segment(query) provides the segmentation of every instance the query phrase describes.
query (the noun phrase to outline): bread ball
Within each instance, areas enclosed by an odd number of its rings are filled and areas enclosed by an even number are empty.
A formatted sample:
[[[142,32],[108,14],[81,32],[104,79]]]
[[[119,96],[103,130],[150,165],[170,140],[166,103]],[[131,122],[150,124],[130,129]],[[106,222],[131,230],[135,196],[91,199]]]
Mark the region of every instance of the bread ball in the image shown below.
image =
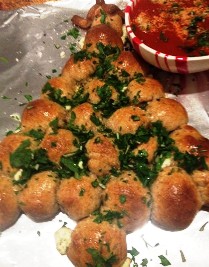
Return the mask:
[[[123,107],[118,109],[108,118],[106,122],[106,126],[112,130],[113,132],[123,134],[132,133],[130,134],[135,134],[137,130],[140,126],[145,126],[148,124],[148,120],[145,113],[141,108],[133,106],[126,106],[128,107]]]
[[[46,150],[49,158],[52,162],[59,163],[61,158],[63,155],[75,152],[78,148],[75,146],[74,142],[76,141],[76,137],[73,135],[71,131],[64,129],[59,129],[54,133],[50,131],[46,134],[40,144],[40,147]]]
[[[119,36],[122,36],[123,32],[122,30],[123,26],[123,22],[121,16],[117,14],[108,14],[103,10],[100,8],[98,8],[95,13],[94,20],[92,22],[91,27],[93,27],[97,25],[101,25],[102,23],[102,17],[103,11],[106,15],[105,20],[105,24],[107,24],[107,25],[115,30]]]
[[[112,47],[117,47],[121,50],[123,50],[123,43],[121,38],[115,30],[107,25],[108,24],[101,24],[90,28],[86,33],[84,45],[84,49],[86,49],[90,52],[98,52],[97,46],[99,42],[106,46],[108,45]]]
[[[66,63],[63,69],[62,70],[62,78],[63,76],[66,80],[72,82],[70,83],[74,82],[72,81],[79,82],[83,80],[85,80],[90,77],[89,76],[93,74],[96,68],[96,62],[94,58],[90,59],[89,59],[86,57],[82,58],[76,57],[77,56],[72,54],[68,61]]]
[[[56,174],[51,171],[44,171],[33,175],[27,183],[24,189],[18,193],[18,200],[20,207],[25,214],[33,220],[38,222],[45,221],[51,219],[55,216],[58,211],[58,205],[56,201],[56,192],[58,187],[58,183],[56,179]]]
[[[86,102],[77,106],[71,110],[70,114],[70,118],[75,118],[72,120],[72,124],[80,129],[82,129],[85,131],[91,131],[95,132],[97,129],[96,125],[94,123],[91,119],[91,117],[94,113],[97,117],[98,115],[98,113],[96,114],[91,104]],[[73,112],[73,116],[72,114]]]
[[[190,175],[187,174],[183,169],[172,167],[166,167],[161,171],[153,184],[151,188],[152,201],[152,205],[151,218],[152,222],[161,228],[172,231],[178,230],[182,230],[186,228],[190,225],[194,218],[196,214],[200,209],[202,205],[202,202],[197,188]]]
[[[63,127],[65,123],[66,117],[66,112],[64,108],[58,104],[54,102],[47,99],[37,99],[33,101],[29,102],[23,111],[22,116],[21,122],[21,126],[22,130],[26,132],[31,130],[32,129],[41,129],[45,131],[50,127],[50,123],[51,123],[56,120],[57,120],[57,125],[61,127]]]
[[[193,127],[189,125],[185,125],[181,127],[182,128],[176,130],[170,134],[170,136],[175,142],[175,144],[181,152],[187,152],[196,156],[205,157],[205,160],[208,167],[209,167],[209,140],[201,135],[199,131]]]
[[[103,176],[107,174],[114,168],[114,169],[118,169],[120,166],[119,157],[119,153],[117,149],[114,145],[111,139],[100,134],[99,134],[97,135],[96,135],[86,143],[86,148],[88,159],[88,167],[90,171],[91,172],[98,176]]]
[[[99,208],[101,201],[101,187],[93,187],[93,183],[96,179],[97,176],[91,175],[89,176],[82,176],[81,178],[77,179],[73,177],[66,179],[61,180],[57,193],[57,200],[60,206],[61,210],[65,213],[72,219],[76,221],[88,216],[95,210]]]
[[[183,125],[187,124],[188,120],[188,116],[186,111],[184,107],[180,103],[173,99],[165,98],[161,98],[158,100],[154,100],[150,102],[149,103],[146,110],[146,113],[151,122],[161,121],[163,125],[168,131],[172,131]]]
[[[101,258],[107,262],[103,262],[102,266],[107,266],[108,262],[111,267],[120,267],[125,260],[127,255],[126,240],[126,236],[125,232],[117,227],[117,226],[106,221],[99,223],[93,222],[92,218],[90,217],[79,222],[76,227],[73,231],[71,235],[71,242],[67,250],[67,254],[68,258],[72,261],[73,265],[79,267],[93,266],[97,266],[100,262],[96,260]],[[98,255],[98,257],[94,257],[94,255]]]
[[[20,210],[18,204],[17,197],[13,189],[13,184],[11,180],[8,175],[7,175],[2,172],[0,172],[0,231],[3,231],[14,224],[17,220],[20,214]]]
[[[68,81],[64,76],[60,76],[58,77],[53,77],[50,79],[49,79],[47,83],[42,90],[42,97],[47,97],[51,100],[55,100],[56,102],[56,97],[55,97],[58,93],[59,91],[60,97],[60,98],[67,97],[65,98],[69,99],[73,96],[76,86],[76,81],[72,79],[68,79]]]
[[[150,77],[147,77],[139,81],[135,79],[130,82],[127,89],[127,95],[130,99],[132,103],[139,103],[146,102],[162,98],[165,94],[164,95],[164,90],[162,84],[157,80]]]
[[[129,75],[128,79],[133,79],[136,75],[140,74],[143,75],[147,73],[146,68],[143,62],[142,62],[136,58],[132,52],[128,51],[121,51],[121,52],[116,60],[112,62],[113,66],[114,66],[118,73],[122,75],[122,71],[123,73],[124,71]]]
[[[1,170],[5,172],[7,172],[13,175],[17,172],[18,168],[17,165],[18,165],[15,161],[15,159],[11,160],[11,155],[25,142],[29,143],[28,144],[28,148],[33,150],[34,149],[35,149],[37,145],[35,141],[30,137],[19,133],[7,135],[0,143],[0,156]]]
[[[147,159],[149,163],[150,162],[154,159],[155,153],[157,151],[158,147],[158,142],[157,137],[150,137],[148,141],[146,143],[142,143],[137,146],[133,151],[134,154],[137,155],[139,151],[146,151],[147,155]]]
[[[99,90],[100,92],[102,87],[103,90],[102,91],[104,94],[105,96],[105,88],[110,93],[110,97],[109,97],[112,101],[116,101],[118,96],[118,94],[115,89],[111,86],[107,86],[104,81],[101,80],[96,78],[93,78],[88,81],[87,82],[84,86],[85,87],[85,91],[89,93],[89,97],[88,101],[93,104],[96,104],[100,102],[101,100],[101,98],[99,94]]]
[[[192,176],[193,180],[196,185],[201,197],[202,201],[202,205],[208,207],[209,207],[209,170],[195,170],[192,174]]]
[[[150,213],[149,202],[150,204],[150,193],[148,189],[144,187],[140,181],[133,172],[129,171],[125,171],[118,177],[112,177],[110,181],[108,182],[104,191],[103,192],[103,196],[102,211],[116,211],[124,214],[122,219],[119,220],[119,222],[125,231],[129,233],[132,232],[138,228],[143,226],[149,219]]]

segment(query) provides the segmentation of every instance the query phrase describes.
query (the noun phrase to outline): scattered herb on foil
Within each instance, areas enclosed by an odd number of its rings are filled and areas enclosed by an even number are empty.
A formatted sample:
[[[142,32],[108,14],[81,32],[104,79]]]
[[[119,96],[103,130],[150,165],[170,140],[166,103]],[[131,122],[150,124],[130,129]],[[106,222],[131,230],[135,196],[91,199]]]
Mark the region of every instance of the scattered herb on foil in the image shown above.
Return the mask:
[[[25,99],[29,102],[33,100],[33,97],[30,95],[24,95]]]
[[[41,235],[40,231],[37,231],[37,235],[40,236]]]
[[[8,63],[10,61],[5,57],[0,57],[0,61],[4,63]]]
[[[74,27],[68,31],[67,34],[68,36],[72,36],[75,40],[76,39],[79,37],[80,33],[78,29],[79,28]]]
[[[127,253],[131,255],[131,259],[133,263],[133,267],[137,267],[138,265],[136,262],[136,258],[135,257],[139,255],[139,253],[136,248],[134,248],[133,246],[131,250],[127,250]]]
[[[208,220],[207,222],[203,224],[199,230],[200,231],[204,231],[207,224],[208,224]]]
[[[144,267],[147,267],[148,261],[148,260],[149,259],[145,258],[143,259],[142,260],[142,261],[140,265]]]
[[[186,262],[186,259],[184,254],[182,250],[180,250],[180,254],[181,256],[182,262]]]
[[[164,256],[162,255],[160,255],[158,256],[161,261],[161,263],[160,264],[164,266],[167,266],[171,265],[171,264],[168,259]]]
[[[2,96],[0,97],[4,100],[10,100],[11,98],[6,96]]]

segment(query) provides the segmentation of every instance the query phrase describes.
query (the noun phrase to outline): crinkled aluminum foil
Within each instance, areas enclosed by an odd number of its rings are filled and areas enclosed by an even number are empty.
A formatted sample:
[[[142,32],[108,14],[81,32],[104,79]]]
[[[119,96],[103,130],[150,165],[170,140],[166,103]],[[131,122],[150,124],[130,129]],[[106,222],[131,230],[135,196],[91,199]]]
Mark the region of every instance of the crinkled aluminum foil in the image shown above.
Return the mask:
[[[72,26],[70,18],[75,14],[84,14],[89,7],[95,3],[91,0],[66,0],[64,1],[51,2],[47,4],[28,7],[9,12],[0,11],[0,138],[2,139],[7,131],[16,129],[19,125],[20,114],[30,97],[34,99],[39,97],[41,89],[46,82],[48,76],[58,76],[70,55],[69,45],[75,42],[79,49],[79,41],[70,36],[63,38]],[[136,258],[139,265],[144,258],[148,259],[148,267],[161,266],[158,255],[164,255],[169,259],[174,267],[205,267],[209,261],[207,248],[209,247],[208,230],[208,212],[201,211],[197,216],[191,226],[186,230],[175,233],[166,232],[155,227],[149,223],[141,229],[128,236],[128,249],[134,247],[141,253]],[[74,223],[63,214],[59,214],[53,221],[37,224],[23,215],[15,225],[1,234],[0,239],[0,267],[38,267],[42,266],[53,267],[63,267],[72,266],[66,256],[62,256],[56,251],[53,233],[65,223],[73,229]],[[177,99],[185,106],[189,114],[190,124],[196,127],[209,139],[209,72],[183,76],[175,74],[170,74],[157,70],[157,75],[162,81],[170,97]],[[108,0],[107,3],[120,3],[124,8],[125,2],[112,1]],[[198,231],[205,224],[204,230]]]

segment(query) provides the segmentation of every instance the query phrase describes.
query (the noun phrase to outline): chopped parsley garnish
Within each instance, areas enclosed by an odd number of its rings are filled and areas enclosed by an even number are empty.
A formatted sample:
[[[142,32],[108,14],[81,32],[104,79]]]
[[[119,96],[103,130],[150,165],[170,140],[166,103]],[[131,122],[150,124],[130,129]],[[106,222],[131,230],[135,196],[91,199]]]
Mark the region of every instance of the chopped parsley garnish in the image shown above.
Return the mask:
[[[161,255],[159,256],[158,256],[161,261],[161,263],[163,266],[167,266],[171,265],[171,264],[165,256]]]
[[[26,183],[29,178],[34,174],[42,171],[49,170],[55,170],[55,164],[49,160],[47,153],[47,151],[41,148],[34,150],[31,149],[30,146],[31,145],[30,140],[24,140],[20,145],[10,156],[10,163],[12,167],[17,168],[22,170],[21,175],[18,179],[13,181],[16,184],[22,184]]]
[[[120,221],[120,219],[122,219],[125,215],[126,217],[126,213],[125,211],[123,212],[114,211],[110,210],[106,210],[101,213],[99,210],[97,210],[92,213],[95,217],[94,222],[99,223],[100,223],[104,221],[106,221],[110,223],[111,224],[115,221],[116,221],[119,228],[121,228],[123,226]]]
[[[32,129],[24,134],[27,136],[29,136],[33,138],[33,139],[38,141],[42,140],[45,134],[41,129],[36,129],[38,130]]]
[[[101,15],[101,16],[100,20],[101,24],[106,24],[106,21],[107,15],[105,11],[101,9],[100,11]]]
[[[110,256],[108,258],[104,258],[100,251],[99,251],[94,248],[88,248],[87,251],[92,257],[94,263],[93,265],[89,263],[86,264],[87,267],[112,267],[114,263],[118,262],[117,261],[117,257],[111,252],[110,251]]]
[[[119,198],[120,203],[123,204],[126,202],[126,196],[124,195],[120,195]]]
[[[80,35],[79,29],[75,27],[71,29],[67,32],[68,37],[69,36],[71,36],[75,39],[77,39]]]
[[[87,163],[87,158],[85,154],[83,153],[82,149],[78,149],[78,150],[70,155],[65,155],[61,157],[60,164],[61,167],[55,171],[57,172],[59,177],[62,178],[66,178],[73,177],[77,179],[79,179],[83,176],[88,174]]]
[[[133,267],[138,267],[138,265],[136,261],[136,258],[135,257],[139,255],[139,252],[137,250],[137,248],[136,250],[133,246],[131,250],[127,250],[127,254],[128,253],[133,257],[131,259],[133,263]]]

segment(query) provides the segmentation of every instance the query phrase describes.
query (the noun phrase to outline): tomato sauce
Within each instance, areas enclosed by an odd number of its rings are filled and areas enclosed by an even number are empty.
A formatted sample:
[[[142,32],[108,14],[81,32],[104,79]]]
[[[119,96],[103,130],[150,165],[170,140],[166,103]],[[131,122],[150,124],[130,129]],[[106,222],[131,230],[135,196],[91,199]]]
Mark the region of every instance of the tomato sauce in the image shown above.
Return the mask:
[[[170,55],[179,56],[198,56],[209,55],[209,1],[181,0],[169,0],[165,1],[159,0],[139,0],[134,10],[131,15],[131,24],[133,32],[147,45],[156,50]]]

